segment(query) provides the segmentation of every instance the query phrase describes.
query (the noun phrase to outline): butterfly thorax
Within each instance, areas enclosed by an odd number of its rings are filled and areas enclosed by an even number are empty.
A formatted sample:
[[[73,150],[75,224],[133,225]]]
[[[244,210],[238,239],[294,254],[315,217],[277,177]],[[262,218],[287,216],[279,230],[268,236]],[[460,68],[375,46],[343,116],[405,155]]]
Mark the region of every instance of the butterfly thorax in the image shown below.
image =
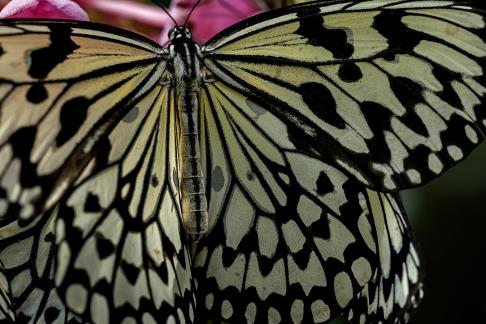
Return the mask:
[[[178,163],[181,186],[181,205],[183,222],[186,232],[195,238],[199,237],[207,231],[208,222],[206,194],[200,159],[200,150],[198,129],[199,89],[201,81],[201,66],[198,56],[198,45],[192,40],[190,32],[184,27],[174,27],[169,34],[172,43],[169,48],[174,80],[173,84],[175,92],[180,133],[180,139]]]

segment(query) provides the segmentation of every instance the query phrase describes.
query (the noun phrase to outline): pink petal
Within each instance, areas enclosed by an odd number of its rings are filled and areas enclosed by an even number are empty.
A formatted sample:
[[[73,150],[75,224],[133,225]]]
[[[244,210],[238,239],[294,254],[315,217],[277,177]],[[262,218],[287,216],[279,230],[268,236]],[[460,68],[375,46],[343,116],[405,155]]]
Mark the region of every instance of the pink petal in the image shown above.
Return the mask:
[[[111,15],[130,19],[157,27],[165,26],[163,22],[164,18],[168,18],[162,9],[154,5],[139,3],[134,1],[120,0],[115,1],[111,0],[77,0],[77,2],[87,8],[93,9]]]
[[[213,36],[227,27],[243,19],[263,11],[261,7],[254,1],[250,0],[202,0],[194,10],[187,25],[190,29],[193,35],[194,40],[200,43],[204,43]],[[198,0],[172,0],[169,11],[176,21],[178,25],[183,25],[189,13]],[[164,18],[164,22],[159,43],[164,44],[168,42],[168,32],[174,25],[172,21]]]
[[[80,20],[88,21],[89,18],[86,12],[76,3],[70,0],[11,0],[0,12],[0,18],[9,18],[13,19],[20,18],[38,18],[57,19]]]

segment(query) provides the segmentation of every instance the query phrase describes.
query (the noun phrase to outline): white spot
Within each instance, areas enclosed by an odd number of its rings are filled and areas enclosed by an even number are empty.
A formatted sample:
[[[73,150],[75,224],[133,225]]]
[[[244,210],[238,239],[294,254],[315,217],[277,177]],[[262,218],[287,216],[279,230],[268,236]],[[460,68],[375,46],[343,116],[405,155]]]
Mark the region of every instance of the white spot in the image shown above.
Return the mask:
[[[280,173],[278,173],[278,174],[280,178],[284,183],[288,185],[289,183],[289,178],[286,174]]]
[[[227,209],[224,216],[224,228],[226,236],[226,245],[236,250],[238,247],[242,239],[254,225],[255,212],[253,207],[246,197],[243,194],[240,188],[236,187],[231,195]]]
[[[311,308],[312,313],[314,322],[317,323],[321,323],[327,321],[330,317],[330,310],[329,306],[325,304],[322,300],[317,300],[312,303]]]
[[[359,218],[358,221],[358,228],[363,239],[368,247],[372,252],[376,253],[376,243],[372,233],[372,228],[367,216],[369,215],[369,211],[367,209],[367,213],[362,213]]]
[[[166,322],[166,324],[176,324],[176,321],[174,316],[172,315],[170,316],[169,316]]]
[[[443,171],[444,166],[443,165],[443,164],[436,154],[435,153],[431,153],[428,157],[428,166],[430,170],[436,174],[438,174]]]
[[[356,260],[353,263],[351,267],[353,275],[358,283],[362,286],[363,286],[367,283],[368,283],[371,278],[372,274],[372,270],[370,264],[364,257],[361,257]]]
[[[137,323],[135,319],[132,317],[127,317],[120,323],[123,324],[135,324]]]
[[[320,219],[322,211],[322,209],[318,206],[306,196],[302,195],[299,200],[297,207],[297,211],[300,217],[304,223],[307,227],[311,226],[313,223]]]
[[[145,236],[146,244],[145,248],[153,262],[155,263],[157,267],[160,267],[164,261],[163,248],[162,246],[161,235],[159,228],[155,222],[154,222],[148,226],[145,232]]]
[[[478,142],[478,138],[477,133],[470,125],[466,125],[465,128],[465,132],[467,136],[471,142],[476,144]]]
[[[293,324],[294,323],[301,323],[303,319],[304,309],[304,304],[302,300],[296,299],[293,303],[291,307],[291,312],[290,312]]]
[[[348,305],[351,300],[353,296],[353,289],[351,280],[348,275],[344,272],[340,272],[335,276],[334,281],[334,290],[336,299],[339,305],[343,308]]]
[[[67,289],[66,294],[66,304],[77,313],[84,313],[87,305],[87,301],[88,293],[85,287],[79,284],[73,284]]]
[[[205,302],[206,309],[211,310],[213,306],[214,300],[214,295],[211,293],[210,293],[206,295]]]
[[[413,169],[410,169],[406,171],[407,176],[411,182],[415,184],[419,184],[421,181],[421,176],[419,172],[417,170]]]
[[[462,159],[464,155],[463,154],[462,150],[457,146],[453,145],[451,145],[447,147],[447,150],[451,158],[452,158],[456,161],[458,161]]]
[[[254,323],[255,321],[257,309],[256,305],[254,303],[250,303],[249,305],[248,303],[245,313],[245,318],[246,318],[248,323]]]
[[[22,206],[19,216],[23,219],[28,219],[32,217],[34,213],[34,207],[30,204]]]
[[[189,318],[191,323],[195,322],[194,321],[194,311],[193,306],[191,303],[189,306]]]
[[[130,187],[130,183],[127,183],[122,187],[121,192],[121,197],[122,199],[126,199],[128,196],[129,191]]]
[[[145,324],[157,324],[157,322],[153,317],[152,315],[148,313],[144,313],[142,316],[142,323]]]
[[[222,303],[221,310],[221,314],[224,319],[229,320],[233,314],[233,309],[232,305],[228,300],[224,300]]]
[[[280,323],[282,319],[279,313],[275,308],[271,307],[268,310],[268,323]]]
[[[184,314],[185,313],[181,310],[183,309],[178,308],[177,311],[177,315],[178,313],[179,320],[181,324],[185,324],[186,322]]]
[[[276,251],[277,246],[279,239],[277,228],[274,221],[271,219],[263,216],[258,218],[257,224],[257,228],[259,249],[261,254],[269,258],[273,257]]]
[[[409,255],[408,254],[406,261],[407,268],[409,276],[409,280],[413,282],[417,282],[418,280],[418,270],[416,265],[413,261],[412,257]]]
[[[292,253],[296,253],[300,251],[303,247],[303,246],[306,241],[305,237],[298,226],[295,221],[291,220],[282,226],[282,231],[286,242],[289,249]]]
[[[6,213],[8,206],[8,204],[7,200],[4,199],[0,199],[0,215],[4,215]]]

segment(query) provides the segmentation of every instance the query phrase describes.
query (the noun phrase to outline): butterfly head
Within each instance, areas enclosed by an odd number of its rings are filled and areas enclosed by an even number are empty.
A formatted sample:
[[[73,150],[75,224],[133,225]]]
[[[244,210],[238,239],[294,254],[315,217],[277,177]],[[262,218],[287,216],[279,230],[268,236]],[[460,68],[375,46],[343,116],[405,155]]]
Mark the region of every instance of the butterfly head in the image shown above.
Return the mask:
[[[192,39],[192,35],[188,28],[181,26],[182,27],[177,26],[175,27],[173,27],[169,32],[169,38],[171,42],[172,42],[180,40],[188,40]]]

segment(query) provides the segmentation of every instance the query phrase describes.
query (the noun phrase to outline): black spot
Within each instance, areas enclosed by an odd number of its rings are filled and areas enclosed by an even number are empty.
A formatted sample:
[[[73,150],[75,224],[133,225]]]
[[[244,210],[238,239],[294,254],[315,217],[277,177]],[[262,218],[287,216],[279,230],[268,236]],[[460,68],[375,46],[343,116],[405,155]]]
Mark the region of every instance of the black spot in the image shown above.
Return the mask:
[[[19,129],[12,134],[9,139],[13,151],[13,155],[22,159],[29,159],[31,150],[35,139],[36,133],[36,127],[25,127]]]
[[[246,175],[246,176],[249,181],[253,181],[255,179],[255,175],[253,171],[248,171]]]
[[[401,77],[394,78],[390,78],[390,85],[394,93],[403,106],[407,109],[407,113],[399,118],[408,127],[417,133],[426,136],[428,135],[425,125],[421,119],[415,112],[415,108],[417,104],[424,101],[422,93],[423,87],[419,84],[407,78]]]
[[[50,242],[53,243],[55,241],[55,237],[53,233],[51,232],[49,233],[47,233],[44,238],[45,243],[46,242]]]
[[[50,307],[46,309],[44,313],[44,316],[46,323],[54,323],[55,320],[59,317],[60,311],[60,310],[54,307]]]
[[[108,163],[110,153],[112,148],[111,143],[106,135],[102,135],[98,140],[94,153],[95,165],[94,169],[96,170],[100,170],[105,168]]]
[[[126,277],[130,284],[135,285],[136,282],[140,272],[140,269],[137,267],[124,261],[121,265],[122,270]]]
[[[369,126],[373,133],[373,137],[367,141],[367,145],[370,149],[374,161],[379,162],[389,163],[391,158],[391,151],[383,136],[384,132],[391,129],[390,125],[393,114],[389,109],[378,103],[369,101],[361,102],[361,110]]]
[[[334,58],[341,59],[350,58],[354,51],[353,45],[349,43],[346,31],[342,29],[329,29],[324,26],[325,23],[321,15],[314,15],[301,20],[300,25],[296,32],[297,34],[301,35],[307,39],[307,43],[314,46],[324,47],[327,50],[333,54]]]
[[[32,187],[38,184],[39,178],[36,172],[36,166],[31,163],[30,158],[31,149],[32,149],[36,134],[36,127],[25,127],[19,129],[11,135],[9,139],[13,152],[13,156],[20,158],[22,160],[22,164],[20,176],[20,182],[22,186],[27,187]]]
[[[330,239],[331,235],[329,224],[329,217],[327,213],[323,211],[319,219],[311,225],[313,235],[320,238],[327,240]]]
[[[76,133],[80,128],[86,119],[87,115],[87,112],[90,102],[87,98],[83,97],[76,97],[64,103],[65,104],[61,107],[60,116],[60,122],[62,127],[59,133],[56,138],[56,142],[57,146],[61,146],[71,139]]]
[[[305,83],[300,86],[299,93],[301,94],[304,101],[312,111],[315,115],[327,123],[339,128],[345,128],[345,122],[342,118],[337,112],[336,107],[336,102],[329,89],[321,84],[317,83]]]
[[[212,170],[211,175],[211,184],[213,189],[217,192],[218,192],[223,188],[225,181],[224,176],[222,170],[220,166],[217,166]]]
[[[438,65],[434,65],[432,72],[435,78],[441,82],[443,89],[437,95],[443,100],[453,107],[462,107],[462,102],[459,96],[452,86],[455,80],[461,80],[463,76],[458,73],[450,71],[443,67]],[[484,84],[484,80],[477,80],[480,84]]]
[[[361,103],[361,110],[363,113],[368,124],[376,136],[382,136],[382,132],[385,130],[389,130],[392,117],[392,112],[388,109],[382,105],[378,103],[369,101],[365,101]]]
[[[38,83],[36,83],[31,86],[27,92],[26,97],[28,101],[34,104],[38,104],[42,102],[47,99],[48,95],[48,93],[46,89],[42,84]]]
[[[104,259],[110,256],[114,253],[115,247],[111,241],[103,237],[102,233],[97,233],[96,236],[96,246],[98,254],[100,258],[100,259]]]
[[[327,175],[325,171],[321,171],[317,180],[316,181],[316,192],[320,195],[324,195],[326,194],[334,191],[334,186],[333,184]]]
[[[122,120],[127,123],[131,123],[131,122],[135,121],[139,114],[139,108],[137,107],[132,107],[134,108],[130,109],[128,113],[124,116]]]
[[[86,198],[84,206],[84,211],[87,212],[99,212],[101,209],[101,207],[99,203],[99,197],[90,192],[89,192]]]
[[[159,184],[159,180],[157,176],[158,175],[153,174],[151,177],[151,184],[153,187],[157,187]]]
[[[339,78],[343,81],[346,82],[356,82],[360,80],[363,76],[361,70],[358,65],[353,62],[346,62],[348,63],[343,63],[340,67],[338,73]]]
[[[3,49],[4,48],[0,46],[0,56],[4,54],[5,53]]]
[[[16,322],[14,323],[30,323],[31,317],[21,312],[19,312],[16,317]]]
[[[405,53],[413,53],[413,50],[420,41],[428,38],[426,34],[410,29],[404,25],[402,19],[406,12],[399,10],[384,10],[374,18],[373,27],[388,40],[389,54],[398,52]],[[391,54],[389,58],[392,58]]]
[[[65,61],[68,56],[73,53],[75,49],[80,48],[71,39],[71,30],[69,27],[56,24],[56,28],[51,28],[50,43],[48,47],[37,49],[31,52],[30,59],[31,64],[28,73],[32,78],[43,79],[59,64]]]
[[[157,273],[162,281],[166,284],[168,284],[169,278],[169,276],[168,271],[166,266],[161,266],[163,267],[158,268]]]

